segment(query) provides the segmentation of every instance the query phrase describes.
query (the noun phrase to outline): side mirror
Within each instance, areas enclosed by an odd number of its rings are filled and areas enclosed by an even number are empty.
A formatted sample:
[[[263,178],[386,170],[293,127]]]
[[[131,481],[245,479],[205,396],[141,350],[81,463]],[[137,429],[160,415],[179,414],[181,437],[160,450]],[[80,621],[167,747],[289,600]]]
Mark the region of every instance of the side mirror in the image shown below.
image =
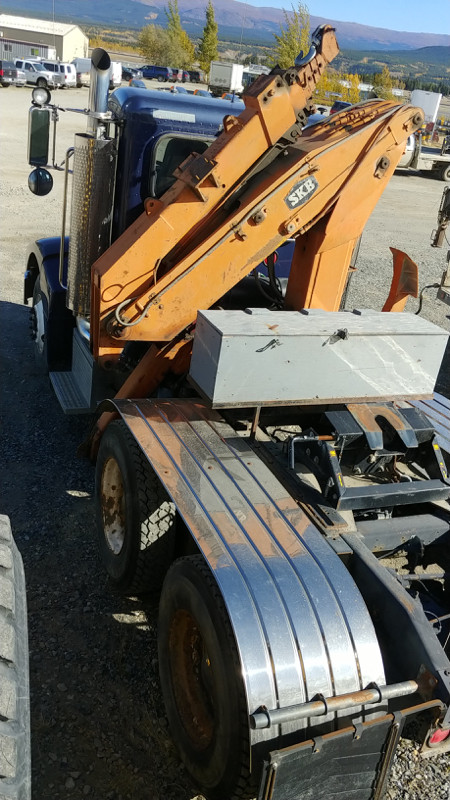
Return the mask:
[[[41,108],[34,106],[29,110],[28,141],[28,164],[35,166],[45,166],[48,162],[49,139],[50,129],[50,109],[46,108]]]
[[[53,179],[49,171],[41,167],[38,167],[30,173],[28,180],[28,185],[31,192],[39,196],[45,196],[52,190],[53,184]]]

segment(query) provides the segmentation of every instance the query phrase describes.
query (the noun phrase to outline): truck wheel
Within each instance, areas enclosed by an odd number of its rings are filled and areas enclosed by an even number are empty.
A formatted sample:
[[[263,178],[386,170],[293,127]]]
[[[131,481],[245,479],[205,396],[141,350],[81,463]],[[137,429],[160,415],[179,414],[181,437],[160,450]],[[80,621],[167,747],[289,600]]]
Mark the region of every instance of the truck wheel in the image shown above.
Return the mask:
[[[44,88],[48,87],[47,86],[47,80],[43,78],[39,78],[36,82],[37,87]]]
[[[25,581],[22,560],[13,538],[8,518],[2,515],[0,519],[0,798],[7,800],[31,800],[31,770],[28,646]]]
[[[115,420],[106,429],[100,445],[96,467],[96,488],[97,520],[100,554],[110,578],[119,589],[132,593],[142,593],[152,591],[161,587],[166,572],[172,560],[175,543],[175,507],[123,420]]]
[[[234,800],[254,797],[255,793],[250,767],[250,755],[248,715],[240,662],[233,632],[221,593],[209,569],[200,555],[178,559],[170,568],[163,586],[159,608],[158,636],[159,666],[163,697],[173,738],[187,769],[204,795],[210,800]]]
[[[31,323],[32,337],[34,341],[34,350],[36,365],[42,373],[48,373],[48,357],[47,334],[47,304],[41,290],[40,281],[39,276],[34,284],[31,311]]]
[[[442,168],[440,175],[441,179],[446,182],[450,182],[450,163],[446,163]]]

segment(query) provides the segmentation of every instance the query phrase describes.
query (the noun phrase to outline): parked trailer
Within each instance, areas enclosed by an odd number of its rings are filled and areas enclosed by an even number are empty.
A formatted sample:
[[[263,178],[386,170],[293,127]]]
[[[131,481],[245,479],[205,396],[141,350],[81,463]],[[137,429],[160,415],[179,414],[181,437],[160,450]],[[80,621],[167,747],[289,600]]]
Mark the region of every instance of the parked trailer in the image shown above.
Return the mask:
[[[161,685],[173,738],[197,788],[210,800],[332,798],[375,800],[383,795],[396,746],[408,719],[421,722],[423,752],[441,752],[450,747],[450,693],[448,563],[450,482],[438,434],[427,412],[415,405],[429,401],[448,335],[440,327],[400,312],[418,284],[413,265],[404,253],[395,252],[393,284],[383,312],[338,311],[355,247],[365,223],[401,157],[407,137],[422,126],[423,114],[417,108],[375,100],[306,127],[315,84],[338,49],[332,28],[324,25],[314,33],[311,52],[294,67],[259,77],[244,94],[242,106],[220,100],[121,87],[108,100],[109,58],[102,49],[93,52],[87,133],[75,137],[70,237],[37,240],[28,258],[24,299],[31,299],[35,346],[67,413],[91,412],[99,398],[95,426],[82,450],[96,460],[96,500],[99,546],[108,574],[119,590],[135,593],[162,585],[158,634]],[[41,132],[46,120],[32,113],[30,139],[33,170],[29,185],[39,194],[46,178],[33,126]],[[278,275],[276,253],[296,239],[288,277]]]
[[[218,61],[212,61],[210,65],[208,87],[213,96],[221,96],[225,93],[235,92],[240,95],[244,89],[243,80],[243,75],[244,69],[243,65],[234,63]]]
[[[444,139],[443,143],[440,150],[430,147],[424,146],[422,142],[422,137],[419,132],[418,134],[410,136],[406,144],[405,151],[399,163],[399,168],[413,169],[425,172],[431,172],[433,176],[437,177],[446,182],[450,182],[450,149],[448,139]]]

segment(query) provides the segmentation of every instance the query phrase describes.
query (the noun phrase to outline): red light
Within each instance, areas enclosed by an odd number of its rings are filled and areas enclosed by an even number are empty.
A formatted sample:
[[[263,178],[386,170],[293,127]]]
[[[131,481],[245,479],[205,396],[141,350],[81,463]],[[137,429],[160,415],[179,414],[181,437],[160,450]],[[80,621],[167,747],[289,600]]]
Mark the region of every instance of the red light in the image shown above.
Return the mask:
[[[430,746],[437,745],[441,743],[447,739],[450,734],[450,729],[445,729],[439,728],[428,738],[428,745]]]
[[[3,69],[0,69],[0,77],[3,77],[4,71],[3,73]]]
[[[276,250],[273,254],[273,263],[275,264],[278,260],[278,254]],[[268,264],[268,260],[267,258],[263,260],[264,265],[267,266]]]

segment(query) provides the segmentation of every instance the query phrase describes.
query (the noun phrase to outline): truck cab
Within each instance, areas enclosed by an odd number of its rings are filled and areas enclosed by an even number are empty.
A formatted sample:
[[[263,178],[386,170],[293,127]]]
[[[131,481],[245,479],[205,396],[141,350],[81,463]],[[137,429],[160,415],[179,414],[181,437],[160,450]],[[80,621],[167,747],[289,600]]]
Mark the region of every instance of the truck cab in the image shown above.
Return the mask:
[[[114,164],[108,160],[108,179],[103,172],[99,180],[113,187],[108,202],[112,207],[106,210],[97,206],[91,210],[89,225],[99,226],[103,212],[108,216],[108,229],[104,238],[105,245],[115,241],[143,212],[146,198],[159,198],[175,182],[174,171],[192,152],[203,153],[223,128],[223,118],[228,113],[238,114],[245,106],[237,99],[232,103],[221,100],[185,94],[181,95],[155,90],[142,90],[124,85],[109,95],[108,108],[115,121],[109,132],[111,148],[118,152]],[[73,343],[74,317],[66,306],[69,236],[58,236],[55,230],[55,236],[38,240],[32,248],[28,258],[24,289],[24,300],[32,302],[31,321],[36,343],[37,358],[44,371],[49,371],[55,390],[63,373],[70,369],[73,363]],[[62,394],[57,394],[66,413],[90,412],[103,392],[112,393],[102,374],[98,387],[94,376],[89,392],[79,399],[79,404],[67,403]],[[88,351],[88,337],[89,325],[80,326],[85,335],[77,338],[77,351]],[[84,198],[85,188],[77,184],[78,178],[75,170],[73,191]],[[78,230],[80,222],[72,217],[71,228]],[[79,207],[84,202],[80,199],[74,206]],[[50,335],[57,328],[58,335]]]
[[[144,211],[144,202],[147,197],[159,198],[175,181],[173,172],[192,152],[203,153],[222,129],[223,118],[228,113],[239,113],[244,107],[242,101],[232,103],[186,94],[174,94],[155,90],[141,91],[132,87],[121,87],[110,96],[109,107],[118,121],[119,133],[119,142],[112,231],[113,241]]]

